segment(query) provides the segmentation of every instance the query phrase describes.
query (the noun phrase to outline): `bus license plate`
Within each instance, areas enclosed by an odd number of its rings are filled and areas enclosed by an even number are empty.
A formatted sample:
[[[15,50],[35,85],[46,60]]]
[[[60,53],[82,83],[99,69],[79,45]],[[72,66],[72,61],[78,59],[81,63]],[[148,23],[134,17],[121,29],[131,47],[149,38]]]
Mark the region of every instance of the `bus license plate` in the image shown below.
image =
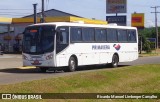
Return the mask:
[[[41,63],[37,60],[36,59],[33,63],[33,65],[40,65]]]

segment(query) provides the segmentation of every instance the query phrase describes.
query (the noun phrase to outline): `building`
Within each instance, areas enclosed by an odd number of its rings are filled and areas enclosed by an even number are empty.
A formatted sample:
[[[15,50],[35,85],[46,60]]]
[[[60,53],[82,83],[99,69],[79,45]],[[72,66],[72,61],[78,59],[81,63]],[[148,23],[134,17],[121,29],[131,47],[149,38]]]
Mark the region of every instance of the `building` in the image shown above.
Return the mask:
[[[20,18],[0,18],[0,24],[4,26],[7,26],[8,32],[2,33],[0,35],[0,43],[5,46],[5,52],[15,52],[14,48],[15,47],[13,46],[18,44],[21,49],[22,42],[23,32],[26,26],[33,24],[34,21],[33,16],[34,16],[33,14]],[[82,21],[86,23],[95,24],[107,24],[107,22],[106,21],[96,20],[89,19],[85,18],[75,15],[61,11],[53,9],[50,10],[46,11],[45,12],[45,22],[69,22]],[[41,23],[40,22],[41,13],[37,13],[37,23]],[[20,49],[19,50],[20,52]]]

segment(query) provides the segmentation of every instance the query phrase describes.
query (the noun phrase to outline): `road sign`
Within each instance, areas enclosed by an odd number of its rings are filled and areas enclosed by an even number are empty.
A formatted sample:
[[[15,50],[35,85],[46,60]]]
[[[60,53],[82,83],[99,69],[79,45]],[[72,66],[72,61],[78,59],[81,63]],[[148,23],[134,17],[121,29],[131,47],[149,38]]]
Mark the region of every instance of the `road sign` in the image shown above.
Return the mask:
[[[156,38],[147,38],[147,40],[149,40],[151,42],[155,42],[156,44]]]
[[[108,21],[108,23],[116,23],[118,25],[126,26],[126,20],[127,22],[126,17],[127,16],[106,16],[106,21]]]
[[[136,28],[143,29],[144,27],[144,13],[135,13],[133,15],[132,13],[131,25],[134,27],[138,27]]]
[[[106,0],[106,13],[126,13],[127,11],[127,0]]]

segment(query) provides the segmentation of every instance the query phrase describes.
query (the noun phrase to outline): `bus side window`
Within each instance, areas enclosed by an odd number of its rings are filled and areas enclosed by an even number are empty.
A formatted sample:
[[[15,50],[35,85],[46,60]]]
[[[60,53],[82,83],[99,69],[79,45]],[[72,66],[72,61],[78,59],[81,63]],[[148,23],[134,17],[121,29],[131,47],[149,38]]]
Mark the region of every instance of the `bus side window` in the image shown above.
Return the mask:
[[[59,43],[62,44],[68,44],[67,37],[67,33],[65,32],[61,32],[59,35]]]
[[[116,29],[108,28],[107,31],[107,41],[110,42],[117,42],[118,41],[117,30]]]
[[[121,42],[127,42],[128,41],[127,34],[127,30],[121,29],[116,30],[118,31],[118,41]]]
[[[57,28],[56,39],[56,53],[58,53],[64,50],[69,44],[69,27],[61,26]]]
[[[129,30],[128,33],[128,40],[131,42],[136,42],[137,41],[136,36],[136,31],[134,30]]]
[[[85,42],[90,42],[94,41],[94,28],[89,27],[86,27],[82,28],[82,40]]]
[[[71,37],[71,41],[72,43],[77,42],[83,41],[82,40],[82,31],[80,27],[71,27],[70,32],[71,32],[70,37]]]
[[[96,28],[95,31],[95,40],[99,42],[99,41],[102,42],[107,40],[106,30],[104,29]]]
[[[60,44],[68,44],[69,39],[68,41],[69,38],[68,37],[68,32],[64,29],[61,30],[61,27],[57,34],[57,43]]]

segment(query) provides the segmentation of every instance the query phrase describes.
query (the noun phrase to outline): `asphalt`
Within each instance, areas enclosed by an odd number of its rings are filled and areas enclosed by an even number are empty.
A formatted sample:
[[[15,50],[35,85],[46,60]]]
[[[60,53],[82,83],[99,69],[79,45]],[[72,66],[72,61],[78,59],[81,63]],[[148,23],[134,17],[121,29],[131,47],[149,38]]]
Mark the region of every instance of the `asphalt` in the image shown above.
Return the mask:
[[[20,55],[8,54],[4,54],[6,55],[0,55],[0,85],[13,84],[22,82],[38,80],[43,79],[54,77],[59,77],[79,73],[83,73],[91,71],[100,70],[104,70],[109,69],[111,68],[101,65],[103,66],[90,66],[80,67],[78,71],[74,72],[71,73],[62,71],[63,70],[58,71],[54,72],[56,71],[51,70],[46,73],[41,73],[39,69],[27,67],[22,67],[22,56]],[[141,57],[137,60],[132,62],[119,63],[119,67],[118,68],[125,66],[143,65],[144,64],[159,64],[159,68],[160,66],[160,57],[158,56],[154,56],[156,57]]]

